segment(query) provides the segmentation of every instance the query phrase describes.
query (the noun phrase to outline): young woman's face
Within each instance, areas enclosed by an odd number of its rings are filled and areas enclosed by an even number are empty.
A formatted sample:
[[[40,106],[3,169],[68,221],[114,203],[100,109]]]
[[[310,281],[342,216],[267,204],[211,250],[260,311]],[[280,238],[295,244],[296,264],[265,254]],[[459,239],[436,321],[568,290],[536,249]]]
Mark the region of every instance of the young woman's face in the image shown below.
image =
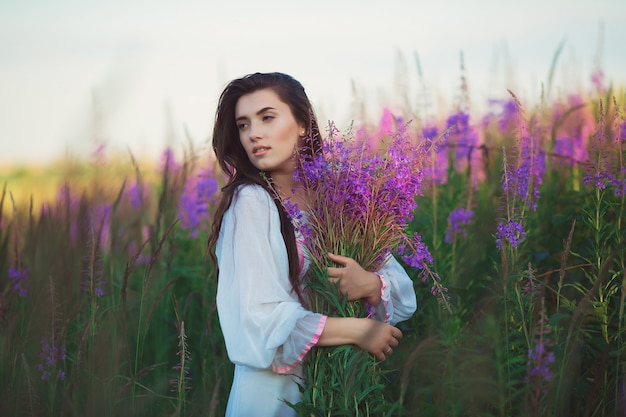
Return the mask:
[[[235,107],[235,121],[239,131],[239,138],[252,164],[260,170],[273,174],[293,174],[295,168],[294,159],[294,151],[301,141],[306,129],[296,121],[288,105],[282,101],[272,89],[262,89],[240,97]]]

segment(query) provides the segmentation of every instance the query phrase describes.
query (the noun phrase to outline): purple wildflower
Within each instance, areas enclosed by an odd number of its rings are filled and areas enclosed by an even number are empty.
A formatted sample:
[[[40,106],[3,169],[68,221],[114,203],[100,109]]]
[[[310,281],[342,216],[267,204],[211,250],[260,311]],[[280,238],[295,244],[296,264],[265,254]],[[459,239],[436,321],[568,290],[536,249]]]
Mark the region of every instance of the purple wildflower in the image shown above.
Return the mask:
[[[430,141],[432,141],[436,139],[438,135],[438,130],[436,126],[431,125],[427,125],[422,128],[422,136],[426,139]]]
[[[510,243],[513,248],[516,248],[523,239],[527,236],[521,223],[512,220],[505,223],[500,223],[497,228],[497,237],[496,241],[498,248],[502,248],[504,240],[506,240]]]
[[[179,203],[178,214],[183,229],[190,231],[190,237],[197,237],[200,229],[206,224],[209,214],[210,203],[214,195],[218,189],[218,183],[212,173],[209,169],[205,169],[195,176],[187,178]]]
[[[617,196],[622,196],[626,195],[626,167],[622,167],[619,172],[617,176],[614,176],[611,180],[611,184],[614,188],[614,194]]]
[[[517,180],[514,192],[522,201],[525,200],[530,208],[536,211],[536,204],[539,197],[539,187],[542,183],[542,179],[545,168],[545,163],[541,153],[536,147],[538,143],[530,144],[532,139],[526,137],[523,143],[521,163],[516,169],[514,174]]]
[[[9,267],[9,277],[11,281],[13,281],[12,287],[13,291],[17,292],[18,296],[23,298],[27,296],[27,291],[30,286],[30,283],[28,274],[28,270],[24,268],[17,268]]]
[[[588,186],[593,183],[594,187],[598,189],[602,190],[606,189],[607,183],[613,183],[614,179],[609,173],[600,171],[593,173],[587,173],[583,180],[584,185]]]
[[[587,185],[593,183],[597,189],[605,189],[609,184],[616,187],[616,194],[621,195],[623,188],[621,177],[623,178],[624,172],[620,155],[622,135],[620,123],[610,127],[619,131],[614,130],[609,133],[606,122],[606,115],[601,101],[600,100],[599,110],[599,114],[589,152],[589,162],[587,166],[587,173],[584,179],[584,184]],[[612,139],[613,134],[616,136]]]
[[[527,370],[526,382],[537,381],[542,385],[552,380],[553,374],[550,369],[550,365],[555,362],[555,358],[554,353],[547,350],[547,346],[549,343],[549,339],[542,338],[535,341],[535,347],[528,350],[527,357],[528,361],[527,362],[528,369]]]
[[[426,264],[433,264],[433,258],[424,242],[422,242],[420,234],[414,233],[412,241],[410,241],[406,237],[403,243],[401,243],[398,249],[398,253],[402,256],[403,261],[410,266],[421,269],[425,268]]]
[[[498,124],[501,132],[511,132],[517,125],[517,119],[518,111],[517,106],[515,100],[511,98],[511,99],[504,101],[502,106],[502,110]]]
[[[448,135],[447,134],[436,148],[436,153],[431,161],[431,166],[427,168],[426,174],[432,178],[436,184],[444,184],[447,180],[448,159],[449,141]],[[427,125],[422,130],[422,137],[429,143],[434,142],[438,137],[438,130],[436,126],[432,125]]]
[[[57,379],[63,381],[65,377],[65,372],[61,369],[62,363],[66,358],[66,351],[64,346],[59,348],[53,343],[48,342],[45,337],[42,337],[41,342],[41,348],[40,357],[41,361],[38,365],[37,369],[41,374],[41,379],[45,381],[49,380],[55,374]]]
[[[294,178],[314,198],[306,212],[306,222],[315,233],[307,242],[307,249],[313,259],[325,259],[329,248],[345,247],[349,245],[359,251],[368,259],[357,259],[365,267],[380,267],[390,251],[404,243],[401,253],[414,265],[421,265],[432,260],[425,246],[418,238],[410,243],[404,236],[404,229],[417,206],[415,196],[420,195],[423,176],[422,165],[426,157],[424,147],[415,144],[404,128],[396,132],[385,147],[369,148],[367,136],[363,135],[358,140],[344,139],[335,127],[330,126],[328,139],[323,143],[323,153],[311,159],[303,158]],[[364,252],[363,239],[371,239],[377,247]],[[354,235],[354,243],[346,234]],[[339,229],[332,225],[343,225]],[[292,218],[300,215],[291,213]]]
[[[562,136],[555,139],[553,151],[556,154],[569,158],[574,158],[574,144],[572,139],[566,136]]]
[[[467,237],[467,232],[463,226],[469,225],[475,213],[471,210],[467,210],[463,208],[455,208],[450,214],[448,218],[448,226],[446,230],[445,242],[450,244],[453,240],[455,234],[460,234],[464,237]]]
[[[472,170],[479,167],[476,164],[472,163],[475,158],[471,158],[472,155],[480,155],[472,150],[478,145],[478,135],[469,123],[469,114],[463,112],[459,112],[449,116],[446,122],[446,129],[449,129],[450,134],[450,138],[456,147],[455,152],[455,170],[462,171],[466,170],[469,162],[472,166]]]
[[[542,183],[543,174],[545,171],[545,166],[544,153],[540,148],[536,132],[530,132],[528,126],[524,125],[516,147],[516,156],[515,161],[510,166],[505,158],[506,165],[502,182],[502,188],[510,205],[518,202],[536,211],[536,205],[539,198],[539,188]],[[520,106],[519,111],[522,111]]]
[[[132,208],[137,210],[141,208],[144,199],[146,194],[146,188],[141,182],[136,182],[126,190],[125,195],[126,198],[130,204]]]

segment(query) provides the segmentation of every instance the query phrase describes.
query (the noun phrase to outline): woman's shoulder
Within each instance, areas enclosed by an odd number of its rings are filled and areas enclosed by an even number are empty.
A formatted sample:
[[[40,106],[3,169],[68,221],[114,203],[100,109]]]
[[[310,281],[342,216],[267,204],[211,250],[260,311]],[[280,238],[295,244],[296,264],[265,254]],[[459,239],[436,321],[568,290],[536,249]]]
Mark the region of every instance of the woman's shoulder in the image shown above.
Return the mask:
[[[243,196],[244,197],[250,197],[262,199],[271,199],[270,195],[265,188],[258,184],[253,184],[250,183],[246,184],[242,184],[237,186],[235,193],[237,197]]]
[[[245,204],[266,205],[270,207],[274,206],[272,198],[267,190],[259,184],[243,184],[238,186],[235,192],[233,203],[236,204]]]

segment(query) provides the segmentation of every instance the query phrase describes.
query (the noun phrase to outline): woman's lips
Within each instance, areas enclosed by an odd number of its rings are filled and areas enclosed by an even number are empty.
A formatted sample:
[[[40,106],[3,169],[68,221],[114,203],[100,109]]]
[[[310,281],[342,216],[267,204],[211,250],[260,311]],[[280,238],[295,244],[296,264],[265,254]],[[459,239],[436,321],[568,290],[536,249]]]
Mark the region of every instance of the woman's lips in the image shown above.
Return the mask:
[[[268,152],[270,148],[265,146],[255,146],[252,151],[253,155],[256,156],[261,156]]]

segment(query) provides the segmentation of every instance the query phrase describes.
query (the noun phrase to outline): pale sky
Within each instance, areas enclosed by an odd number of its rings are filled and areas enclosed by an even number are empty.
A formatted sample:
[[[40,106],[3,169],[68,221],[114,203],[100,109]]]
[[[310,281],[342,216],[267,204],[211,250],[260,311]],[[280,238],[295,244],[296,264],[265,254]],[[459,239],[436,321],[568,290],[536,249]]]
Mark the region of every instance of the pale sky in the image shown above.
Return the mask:
[[[137,157],[158,155],[168,143],[181,150],[189,140],[200,147],[210,136],[217,98],[228,81],[251,72],[279,71],[291,74],[305,86],[322,122],[330,119],[345,127],[352,117],[352,83],[366,103],[372,119],[376,119],[382,107],[400,108],[406,95],[414,106],[423,101],[414,57],[418,55],[432,115],[446,115],[458,91],[462,50],[474,110],[480,112],[489,98],[504,98],[509,88],[530,104],[538,99],[558,45],[565,42],[556,70],[553,93],[575,93],[589,87],[591,73],[599,62],[610,82],[626,87],[626,1],[620,0],[473,0],[299,1],[117,0],[0,0],[0,164],[48,162],[69,151],[80,156],[92,149],[95,136],[104,139],[112,151],[132,151]]]

